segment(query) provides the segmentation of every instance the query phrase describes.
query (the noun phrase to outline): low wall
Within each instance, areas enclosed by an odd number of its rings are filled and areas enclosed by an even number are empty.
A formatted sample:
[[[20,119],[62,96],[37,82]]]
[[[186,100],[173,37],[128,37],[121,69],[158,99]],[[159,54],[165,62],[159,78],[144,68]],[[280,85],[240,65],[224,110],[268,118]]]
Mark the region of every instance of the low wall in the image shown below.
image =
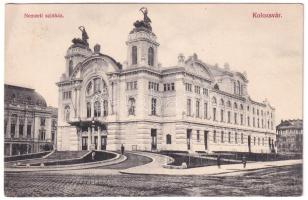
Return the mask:
[[[29,159],[40,158],[50,153],[52,151],[45,151],[43,152],[35,153],[20,155],[12,156],[8,156],[4,158],[5,163],[6,162],[13,161],[24,160]]]

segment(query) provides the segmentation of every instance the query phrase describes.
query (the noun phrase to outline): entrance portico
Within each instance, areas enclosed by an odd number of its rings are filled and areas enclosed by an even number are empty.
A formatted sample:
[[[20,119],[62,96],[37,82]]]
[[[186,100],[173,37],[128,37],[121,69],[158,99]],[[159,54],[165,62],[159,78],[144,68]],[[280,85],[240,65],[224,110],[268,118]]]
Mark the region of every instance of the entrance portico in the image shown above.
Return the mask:
[[[107,130],[106,123],[99,120],[95,118],[94,118],[90,120],[89,119],[76,121],[74,122],[70,122],[71,125],[76,126],[77,130],[78,144],[78,149],[81,150],[106,150],[107,142]]]

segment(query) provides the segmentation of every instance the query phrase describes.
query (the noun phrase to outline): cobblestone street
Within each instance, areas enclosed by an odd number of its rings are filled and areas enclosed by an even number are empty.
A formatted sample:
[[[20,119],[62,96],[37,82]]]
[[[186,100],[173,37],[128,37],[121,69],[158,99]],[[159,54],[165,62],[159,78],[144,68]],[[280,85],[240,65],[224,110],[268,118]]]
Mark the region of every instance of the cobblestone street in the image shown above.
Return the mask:
[[[21,197],[36,196],[254,196],[258,195],[273,196],[297,196],[302,194],[302,165],[293,165],[291,166],[279,167],[252,171],[244,175],[220,177],[214,176],[172,176],[138,175],[125,175],[127,174],[98,176],[84,175],[70,175],[46,173],[36,173],[32,172],[26,173],[5,173],[5,195],[12,197],[17,196]]]

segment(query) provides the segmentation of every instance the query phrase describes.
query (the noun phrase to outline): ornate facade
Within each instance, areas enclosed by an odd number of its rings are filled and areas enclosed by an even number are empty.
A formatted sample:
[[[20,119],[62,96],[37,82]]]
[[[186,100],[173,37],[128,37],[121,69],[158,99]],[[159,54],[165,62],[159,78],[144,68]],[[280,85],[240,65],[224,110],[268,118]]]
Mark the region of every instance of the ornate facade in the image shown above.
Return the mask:
[[[74,39],[66,54],[66,71],[57,84],[59,88],[58,139],[56,147],[60,150],[100,149],[119,150],[122,143],[129,150],[146,150],[150,151],[163,150],[202,151],[232,151],[268,153],[275,151],[276,134],[274,129],[275,125],[275,110],[268,101],[258,102],[251,100],[247,91],[248,82],[246,73],[232,71],[227,64],[222,68],[205,63],[194,54],[186,59],[181,53],[178,57],[178,62],[175,66],[161,67],[158,61],[158,54],[159,44],[151,26],[151,21],[147,15],[147,11],[143,7],[144,20],[134,22],[134,29],[129,33],[127,43],[127,61],[122,65],[111,57],[100,52],[100,46],[95,44],[93,52],[89,47],[87,33],[83,27],[82,32],[82,39]]]
[[[280,124],[276,127],[277,135],[277,148],[279,152],[284,153],[302,153],[303,151],[303,120],[297,119],[295,120],[282,120]]]
[[[56,139],[57,113],[57,109],[47,106],[45,99],[33,89],[11,85],[5,85],[4,92],[4,133],[5,139],[4,143],[5,149],[5,156],[19,155],[44,151],[52,149],[55,144]]]

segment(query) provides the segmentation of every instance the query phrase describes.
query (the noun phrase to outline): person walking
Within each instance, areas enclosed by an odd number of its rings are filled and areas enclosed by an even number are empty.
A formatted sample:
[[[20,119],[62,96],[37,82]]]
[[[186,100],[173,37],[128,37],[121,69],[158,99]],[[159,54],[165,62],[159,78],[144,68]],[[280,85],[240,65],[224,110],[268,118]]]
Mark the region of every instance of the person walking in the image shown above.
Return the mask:
[[[217,164],[218,168],[221,168],[221,158],[219,154],[217,157]]]
[[[125,148],[123,144],[121,146],[121,154],[124,155],[124,152]]]
[[[242,158],[243,168],[246,168],[246,162],[247,164],[246,158],[243,154]]]

